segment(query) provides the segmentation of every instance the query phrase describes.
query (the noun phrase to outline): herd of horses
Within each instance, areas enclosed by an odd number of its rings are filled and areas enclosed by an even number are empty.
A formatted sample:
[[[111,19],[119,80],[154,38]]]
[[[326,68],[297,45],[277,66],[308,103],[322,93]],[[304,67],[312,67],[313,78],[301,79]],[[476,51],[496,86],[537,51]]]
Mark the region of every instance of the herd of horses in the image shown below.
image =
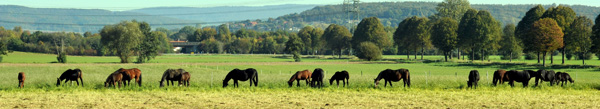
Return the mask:
[[[535,77],[535,86],[538,86],[538,82],[549,81],[551,86],[555,84],[558,86],[559,82],[562,86],[568,82],[574,83],[574,81],[567,72],[556,72],[552,70],[544,70],[542,69],[537,71],[527,70],[517,71],[519,70],[512,70],[508,71],[504,70],[498,70],[493,73],[493,84],[495,87],[498,83],[502,84],[507,81],[510,86],[514,87],[514,82],[522,82],[524,87],[528,86],[530,80]],[[104,83],[104,87],[115,87],[128,86],[132,80],[140,86],[142,86],[142,71],[136,68],[128,69],[120,68],[109,75]],[[287,82],[290,88],[293,86],[293,82],[296,81],[297,86],[300,87],[300,81],[302,80],[306,81],[306,85],[319,88],[323,87],[324,70],[320,68],[317,68],[312,72],[308,70],[297,71]],[[391,87],[393,82],[403,81],[405,87],[411,87],[410,71],[403,68],[398,70],[386,69],[380,72],[374,80],[375,87],[377,87],[382,78],[384,81],[384,87],[387,87],[388,82]],[[238,81],[250,81],[250,87],[254,86],[258,87],[258,73],[256,69],[250,68],[242,70],[235,68],[228,73],[223,81],[223,87],[227,87],[229,81],[233,79],[233,87],[239,87]],[[178,81],[178,86],[183,86],[187,87],[190,85],[189,81],[191,77],[190,73],[181,68],[179,69],[167,69],[163,74],[159,86],[164,88],[164,81],[169,87],[169,81],[174,87],[174,81]],[[60,86],[62,81],[64,80],[64,84],[75,81],[78,86],[80,80],[83,87],[82,71],[79,69],[68,69],[57,78],[56,86]],[[344,88],[349,84],[349,73],[345,70],[335,72],[328,82],[332,85],[335,80],[338,88],[340,79],[341,80]],[[477,88],[480,77],[478,70],[470,70],[467,83],[469,88]],[[20,89],[24,87],[25,77],[25,72],[18,72],[19,85]]]

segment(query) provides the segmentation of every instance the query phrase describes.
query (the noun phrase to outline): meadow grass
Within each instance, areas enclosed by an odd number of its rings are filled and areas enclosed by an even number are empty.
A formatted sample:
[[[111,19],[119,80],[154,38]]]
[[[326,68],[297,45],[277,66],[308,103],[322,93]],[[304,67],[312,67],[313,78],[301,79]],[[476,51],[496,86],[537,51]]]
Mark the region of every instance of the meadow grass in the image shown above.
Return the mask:
[[[567,108],[596,108],[600,95],[600,85],[597,80],[600,76],[596,67],[545,67],[552,70],[569,72],[575,80],[575,84],[570,84],[563,86],[549,86],[548,82],[544,82],[537,87],[532,87],[535,83],[533,78],[530,82],[530,87],[524,88],[518,82],[514,88],[507,85],[491,86],[492,72],[498,69],[536,70],[544,67],[528,64],[513,64],[486,62],[465,63],[458,60],[451,62],[404,60],[396,59],[403,56],[385,56],[386,61],[366,62],[353,59],[331,59],[327,57],[303,59],[303,62],[290,62],[293,60],[279,55],[166,55],[157,57],[155,63],[135,64],[125,64],[113,63],[120,61],[115,57],[69,56],[69,64],[51,63],[55,55],[15,52],[4,58],[4,62],[0,64],[0,79],[5,80],[0,82],[0,106],[8,108],[110,108],[114,106],[136,108],[285,108],[371,108],[382,107],[395,108],[399,107],[408,108]],[[347,70],[350,74],[350,85],[346,87],[331,85],[326,81],[326,87],[320,89],[307,87],[303,80],[300,87],[288,87],[287,81],[295,71],[307,69],[312,71],[316,68],[323,68],[326,72],[326,80],[330,78],[335,71]],[[119,68],[139,68],[143,73],[143,87],[129,86],[121,88],[105,88],[103,83],[107,76]],[[256,68],[259,73],[259,87],[249,87],[249,82],[240,82],[240,88],[227,87],[222,89],[222,80],[228,72],[235,68]],[[407,68],[411,73],[412,86],[408,88],[402,87],[402,82],[394,82],[394,87],[383,87],[383,80],[378,88],[374,88],[373,80],[379,72],[388,68],[394,69]],[[159,82],[163,72],[169,68],[182,68],[190,72],[192,76],[190,87],[177,87],[171,86],[159,89]],[[67,69],[82,68],[85,87],[79,87],[67,85],[56,87],[56,78]],[[466,89],[467,74],[471,70],[479,70],[481,76],[480,87],[476,89]],[[17,89],[17,72],[25,72],[27,76],[24,89]],[[435,56],[430,56],[429,60],[434,60]],[[589,63],[599,63],[590,59]],[[38,59],[47,61],[34,61]],[[233,85],[233,80],[228,83]]]

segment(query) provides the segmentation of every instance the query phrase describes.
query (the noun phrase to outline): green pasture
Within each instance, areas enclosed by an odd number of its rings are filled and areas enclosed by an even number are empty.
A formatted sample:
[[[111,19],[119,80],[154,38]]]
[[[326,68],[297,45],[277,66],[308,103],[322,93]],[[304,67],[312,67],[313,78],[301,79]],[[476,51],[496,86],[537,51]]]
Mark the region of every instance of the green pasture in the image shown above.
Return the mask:
[[[249,108],[267,107],[308,107],[317,108],[321,107],[342,108],[353,107],[357,108],[388,107],[463,108],[473,106],[477,108],[493,107],[498,108],[507,107],[518,108],[540,106],[546,106],[550,103],[557,107],[566,107],[573,106],[583,108],[592,108],[598,106],[592,105],[600,99],[599,93],[600,85],[598,79],[600,70],[595,66],[581,66],[576,64],[577,60],[567,61],[567,65],[557,65],[549,67],[541,67],[535,64],[537,60],[519,60],[513,63],[508,63],[493,57],[491,61],[470,63],[460,60],[452,60],[455,62],[441,62],[437,60],[442,56],[426,56],[426,61],[414,60],[405,60],[406,56],[385,56],[383,61],[366,62],[354,59],[333,59],[329,56],[315,56],[305,57],[302,62],[295,62],[288,56],[263,54],[257,55],[162,55],[149,63],[139,64],[120,64],[117,57],[69,56],[67,64],[51,63],[56,60],[55,55],[15,52],[3,57],[4,61],[0,65],[0,79],[5,81],[0,81],[0,105],[12,108],[32,107],[37,108],[66,106],[73,108],[84,108],[95,107],[100,108],[115,105],[123,107],[132,106],[155,108],[165,108],[178,105],[203,108],[211,107],[218,108],[248,108],[238,104],[243,103],[257,103]],[[516,87],[512,88],[506,84],[495,86],[491,85],[492,74],[496,69],[535,70],[542,68],[570,73],[576,83],[563,86],[550,86],[546,81],[538,87],[533,87],[535,78],[530,81],[530,87],[522,88],[521,83],[516,83]],[[320,89],[307,87],[305,82],[301,80],[301,87],[294,86],[290,88],[287,83],[293,73],[300,70],[313,70],[320,67],[326,71],[326,80],[330,78],[335,71],[347,70],[350,74],[350,85],[346,87],[337,87],[325,80],[326,86]],[[133,86],[118,88],[105,88],[103,83],[108,75],[119,68],[138,68],[142,71],[143,87]],[[234,68],[254,68],[259,71],[259,87],[249,87],[249,82],[240,82],[240,88],[227,87],[222,89],[222,81],[226,74]],[[402,88],[402,82],[393,82],[394,87],[383,87],[383,79],[379,88],[374,88],[373,80],[381,70],[405,68],[410,69],[412,84],[410,88]],[[190,87],[170,87],[159,88],[159,82],[163,72],[169,68],[182,68],[190,72],[192,76]],[[84,87],[77,87],[68,85],[56,87],[56,79],[64,70],[80,68],[83,72]],[[479,70],[481,77],[479,89],[470,89],[466,87],[467,75],[470,70]],[[52,101],[61,98],[73,98],[77,100],[82,100],[86,103],[65,104],[61,105],[43,101]],[[17,89],[17,72],[26,72],[25,89]],[[33,104],[22,105],[23,102],[13,101],[15,99],[37,101]],[[530,105],[526,104],[538,101],[549,98],[551,102],[547,102]],[[600,65],[597,59],[585,61],[593,65]],[[503,104],[493,104],[507,99],[514,100]],[[111,100],[131,100],[129,105],[125,102],[115,102]],[[194,99],[194,102],[185,102],[184,98]],[[151,99],[146,101],[133,100],[136,98]],[[585,100],[580,103],[572,103],[573,100]],[[96,100],[102,98],[108,102],[100,102]],[[496,94],[508,94],[497,98]],[[555,63],[559,63],[560,58],[556,58]],[[340,101],[334,98],[351,100]],[[401,98],[410,98],[415,100],[407,100]],[[475,99],[480,101],[471,101],[467,99]],[[260,99],[256,102],[249,99]],[[321,99],[309,97],[322,97]],[[233,85],[233,80],[228,83]]]

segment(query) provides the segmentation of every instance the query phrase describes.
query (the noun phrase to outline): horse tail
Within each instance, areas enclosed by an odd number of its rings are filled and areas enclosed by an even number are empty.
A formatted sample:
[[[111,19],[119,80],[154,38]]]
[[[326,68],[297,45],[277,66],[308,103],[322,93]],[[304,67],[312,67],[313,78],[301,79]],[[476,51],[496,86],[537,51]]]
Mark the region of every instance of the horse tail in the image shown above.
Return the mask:
[[[259,78],[258,80],[258,73],[255,73],[254,78],[255,79],[254,82],[255,86],[257,86]]]
[[[82,77],[82,72],[80,70],[79,74],[79,78],[81,82],[82,87],[84,87],[84,85]]]
[[[139,75],[139,79],[138,83],[141,88],[142,85],[142,75],[140,71]]]

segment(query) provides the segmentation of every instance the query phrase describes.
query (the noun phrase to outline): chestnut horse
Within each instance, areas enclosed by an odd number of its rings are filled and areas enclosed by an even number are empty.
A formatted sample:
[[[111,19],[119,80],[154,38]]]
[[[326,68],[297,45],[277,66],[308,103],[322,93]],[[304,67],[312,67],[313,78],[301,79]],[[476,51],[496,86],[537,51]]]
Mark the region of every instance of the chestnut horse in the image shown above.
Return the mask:
[[[191,76],[189,72],[186,72],[182,73],[182,78],[180,82],[179,81],[179,85],[181,85],[183,81],[183,86],[188,87],[189,87],[190,84],[189,81],[191,77]]]
[[[105,84],[105,87],[115,87],[117,84],[118,82],[118,86],[120,89],[122,82],[123,84],[122,78],[123,80],[123,74],[119,72],[113,72],[115,73],[111,73],[107,78],[104,84]]]
[[[323,87],[323,85],[324,71],[320,68],[318,68],[314,70],[311,76],[311,87],[319,87],[319,88]]]
[[[396,82],[403,79],[404,85],[405,88],[406,86],[410,87],[410,74],[408,69],[401,69],[395,70],[387,69],[385,70],[380,72],[380,73],[376,79],[374,79],[375,86],[376,88],[378,84],[381,79],[384,79],[385,81],[384,87],[386,87],[388,82],[389,82],[391,87],[392,85],[392,81]]]
[[[349,74],[348,72],[344,70],[344,71],[339,72],[339,71],[334,74],[329,81],[330,83],[330,85],[332,85],[334,80],[336,80],[337,85],[339,88],[339,82],[341,79],[343,83],[343,87],[345,87],[347,83],[349,86]]]
[[[122,74],[123,75],[123,79],[122,79],[124,86],[130,85],[130,81],[134,79],[135,79],[135,81],[141,88],[142,82],[142,72],[138,69],[136,68],[128,69],[121,68],[114,72],[118,72]]]
[[[500,69],[500,70],[495,71],[493,75],[493,83],[495,87],[497,84],[498,83],[502,84],[506,81],[508,81],[507,77],[505,75],[507,71],[505,70]]]
[[[250,80],[250,87],[251,87],[253,83],[257,88],[258,78],[258,74],[256,70],[252,68],[249,68],[245,70],[241,70],[236,68],[237,69],[234,69],[228,73],[223,81],[223,87],[227,87],[228,85],[228,81],[232,79],[234,80],[234,87],[239,87],[238,80],[241,81],[245,81]]]
[[[288,82],[288,84],[291,88],[294,81],[295,80],[297,81],[297,85],[299,88],[300,84],[300,80],[305,80],[307,85],[311,84],[310,83],[311,75],[313,74],[308,70],[304,70],[302,71],[298,71],[293,75],[292,76]]]
[[[64,80],[65,80],[65,83],[69,81],[71,81],[71,85],[72,83],[72,81],[76,81],[78,86],[79,84],[78,78],[79,79],[81,80],[81,86],[84,86],[82,78],[82,71],[80,69],[76,69],[72,70],[73,69],[68,69],[67,71],[63,72],[59,78],[57,78],[57,82],[56,86],[59,86],[61,81]]]
[[[22,88],[24,87],[25,76],[24,72],[20,72],[18,73],[19,87]]]

